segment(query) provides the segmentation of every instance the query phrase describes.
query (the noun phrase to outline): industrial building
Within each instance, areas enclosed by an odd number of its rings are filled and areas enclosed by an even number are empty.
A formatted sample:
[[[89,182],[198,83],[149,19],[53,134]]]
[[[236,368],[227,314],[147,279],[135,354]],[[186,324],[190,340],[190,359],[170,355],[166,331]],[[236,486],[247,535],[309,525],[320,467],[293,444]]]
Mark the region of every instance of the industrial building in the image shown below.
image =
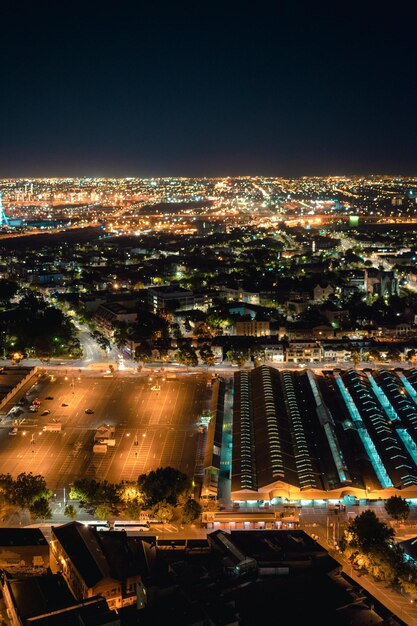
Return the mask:
[[[240,371],[235,374],[233,419],[232,500],[258,506],[280,504],[285,501],[336,500],[352,504],[361,499],[384,499],[396,494],[409,499],[417,498],[417,370],[338,370],[315,372],[310,370],[296,371],[280,371],[265,365],[250,371]]]

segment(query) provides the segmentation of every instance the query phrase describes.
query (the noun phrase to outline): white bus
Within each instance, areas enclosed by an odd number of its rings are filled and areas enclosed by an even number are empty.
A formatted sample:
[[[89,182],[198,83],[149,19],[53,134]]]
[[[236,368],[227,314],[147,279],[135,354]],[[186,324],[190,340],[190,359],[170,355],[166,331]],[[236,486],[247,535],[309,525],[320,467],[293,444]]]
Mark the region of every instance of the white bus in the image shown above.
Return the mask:
[[[106,531],[111,530],[107,521],[89,520],[87,521],[83,521],[82,523],[87,526],[89,526],[101,531]]]
[[[115,521],[113,527],[114,530],[137,531],[142,532],[150,530],[149,522],[143,521],[142,522],[138,521]]]

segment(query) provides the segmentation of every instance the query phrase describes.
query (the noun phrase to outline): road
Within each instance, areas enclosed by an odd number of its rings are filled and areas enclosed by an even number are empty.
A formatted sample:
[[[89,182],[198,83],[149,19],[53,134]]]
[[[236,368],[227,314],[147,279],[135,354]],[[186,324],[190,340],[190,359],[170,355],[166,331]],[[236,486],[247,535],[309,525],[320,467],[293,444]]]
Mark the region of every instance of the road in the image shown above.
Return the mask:
[[[374,253],[364,257],[364,261],[371,260],[373,268],[378,268],[381,266],[386,271],[393,271],[394,263],[385,258]],[[348,249],[352,248],[359,243],[353,238],[346,236],[342,233],[338,233],[337,236],[341,243],[341,247],[344,252]],[[417,291],[417,282],[409,280],[406,285],[404,285],[405,288],[415,292]]]
[[[314,538],[329,551],[332,556],[342,565],[346,574],[371,594],[394,614],[406,623],[412,625],[417,624],[417,604],[397,591],[392,589],[384,583],[375,581],[371,576],[360,573],[354,569],[351,563],[345,559],[335,545],[342,536],[350,514],[359,514],[368,508],[372,509],[380,519],[388,520],[384,506],[358,507],[348,507],[345,514],[340,513],[336,515],[324,507],[303,507],[300,527]],[[417,525],[417,510],[412,508],[412,522]],[[403,528],[402,532],[407,532]]]

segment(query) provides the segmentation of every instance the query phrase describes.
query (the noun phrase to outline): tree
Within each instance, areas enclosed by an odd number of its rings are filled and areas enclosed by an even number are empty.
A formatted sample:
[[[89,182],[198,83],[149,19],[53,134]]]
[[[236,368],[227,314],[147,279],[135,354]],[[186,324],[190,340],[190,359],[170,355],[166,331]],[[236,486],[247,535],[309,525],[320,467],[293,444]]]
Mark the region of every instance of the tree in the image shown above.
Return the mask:
[[[90,335],[96,342],[99,346],[99,347],[105,351],[109,351],[111,346],[108,338],[98,331],[93,331],[95,332],[90,333]]]
[[[193,522],[198,519],[201,515],[202,511],[202,507],[195,499],[189,498],[186,502],[183,507],[182,514],[182,520],[184,524],[188,524]]]
[[[144,309],[141,309],[138,313],[138,321],[134,327],[135,328],[134,335],[136,340],[145,340],[149,341],[168,336],[168,331],[169,325],[167,320],[151,312]]]
[[[115,322],[114,327],[114,333],[113,338],[116,345],[120,350],[127,344],[128,340],[132,338],[135,328],[132,324],[128,324],[122,321],[118,321],[120,322]]]
[[[177,469],[168,466],[166,467],[161,467],[151,471],[147,474],[143,474],[138,477],[138,486],[143,495],[145,506],[150,507],[164,500],[175,506],[179,495],[191,489],[191,482],[188,476]]]
[[[389,498],[386,501],[384,506],[387,513],[392,519],[399,521],[405,521],[408,517],[410,513],[410,508],[408,502],[404,499],[399,496],[395,495]]]
[[[92,479],[82,478],[84,479],[77,480],[72,484],[70,489],[69,496],[70,500],[78,500],[83,503],[90,503],[95,501],[96,495],[99,487],[99,483]]]
[[[109,505],[113,509],[117,507],[121,502],[120,486],[106,481],[103,481],[99,483],[97,492],[95,497],[97,502]]]
[[[194,336],[199,338],[200,339],[205,340],[209,340],[212,338],[212,334],[213,334],[209,326],[204,322],[199,322],[195,324],[194,332]]]
[[[127,502],[127,504],[125,510],[125,514],[128,519],[134,520],[139,519],[140,514],[142,509],[139,499],[132,499]]]
[[[0,492],[6,503],[12,503],[12,498],[13,488],[14,482],[12,476],[9,474],[0,474]]]
[[[105,505],[100,505],[96,507],[95,512],[95,517],[99,520],[106,520],[110,518],[112,514],[112,510],[109,506]]]
[[[188,366],[198,366],[198,360],[197,355],[195,349],[191,346],[186,344],[181,346],[176,354],[177,361]]]
[[[379,349],[374,347],[371,347],[369,350],[369,358],[372,360],[376,361],[380,361],[381,359],[381,354]]]
[[[5,306],[10,303],[10,301],[16,294],[18,290],[18,284],[14,282],[10,281],[6,279],[0,279],[0,301],[1,305]]]
[[[31,504],[29,508],[30,513],[32,520],[41,519],[52,519],[52,512],[48,500],[44,497],[40,497]]]
[[[229,350],[226,354],[226,358],[233,364],[235,364],[239,366],[239,367],[243,367],[246,361],[247,357],[244,353],[236,350]]]
[[[76,519],[77,515],[77,511],[73,504],[67,504],[65,507],[64,511],[64,515],[72,520]]]
[[[407,360],[411,363],[415,363],[417,358],[417,353],[415,349],[409,349],[411,350],[407,351]]]
[[[210,366],[214,366],[215,362],[215,356],[210,346],[206,344],[205,344],[199,349],[200,357],[206,365]]]
[[[159,502],[152,507],[152,512],[155,516],[155,517],[163,522],[167,522],[171,521],[174,515],[174,506],[168,502],[164,499]]]
[[[398,348],[394,347],[390,347],[387,352],[386,357],[386,361],[393,361],[395,362],[400,361],[401,357],[401,352]]]
[[[395,534],[393,529],[388,527],[386,523],[380,521],[374,512],[368,509],[351,521],[348,528],[349,540],[350,545],[366,553],[376,548],[387,547],[393,540]]]
[[[119,506],[121,502],[121,486],[116,484],[109,483],[106,481],[99,482],[92,479],[83,478],[74,482],[70,489],[69,498],[73,500],[79,500],[82,505],[104,505],[108,506],[113,510]]]
[[[180,326],[178,323],[172,323],[170,326],[170,331],[172,335],[176,340],[180,340],[183,337]]]
[[[47,499],[52,495],[48,489],[44,478],[40,475],[35,475],[23,472],[17,476],[17,479],[13,482],[11,495],[13,503],[18,505],[22,508],[28,508],[37,500],[42,498]]]
[[[360,352],[357,350],[352,350],[351,355],[351,359],[356,366],[360,361]]]
[[[136,347],[135,352],[135,360],[144,362],[148,362],[152,361],[152,349],[150,344],[148,341],[144,341]]]

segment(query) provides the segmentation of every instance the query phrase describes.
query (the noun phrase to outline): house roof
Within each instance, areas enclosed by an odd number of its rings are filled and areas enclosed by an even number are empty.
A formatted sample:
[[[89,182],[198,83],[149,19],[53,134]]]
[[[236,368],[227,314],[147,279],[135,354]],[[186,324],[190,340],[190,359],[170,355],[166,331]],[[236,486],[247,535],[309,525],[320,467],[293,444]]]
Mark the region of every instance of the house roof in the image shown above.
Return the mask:
[[[111,578],[111,571],[98,540],[98,532],[91,528],[77,522],[71,522],[64,525],[52,528],[54,534],[71,560],[88,587],[92,587],[104,578]]]
[[[65,581],[61,575],[48,574],[40,576],[32,576],[23,578],[15,579],[8,576],[8,585],[17,610],[21,618],[26,618],[54,611],[70,606],[75,602],[74,598],[69,590]]]
[[[129,577],[141,574],[143,570],[143,562],[137,550],[132,548],[131,542],[125,533],[120,531],[110,532],[101,532],[77,522],[72,522],[58,527],[53,527],[53,532],[88,587],[92,587],[103,579],[110,578],[121,581]]]
[[[48,547],[48,543],[40,529],[36,528],[0,528],[0,546],[43,546]]]

